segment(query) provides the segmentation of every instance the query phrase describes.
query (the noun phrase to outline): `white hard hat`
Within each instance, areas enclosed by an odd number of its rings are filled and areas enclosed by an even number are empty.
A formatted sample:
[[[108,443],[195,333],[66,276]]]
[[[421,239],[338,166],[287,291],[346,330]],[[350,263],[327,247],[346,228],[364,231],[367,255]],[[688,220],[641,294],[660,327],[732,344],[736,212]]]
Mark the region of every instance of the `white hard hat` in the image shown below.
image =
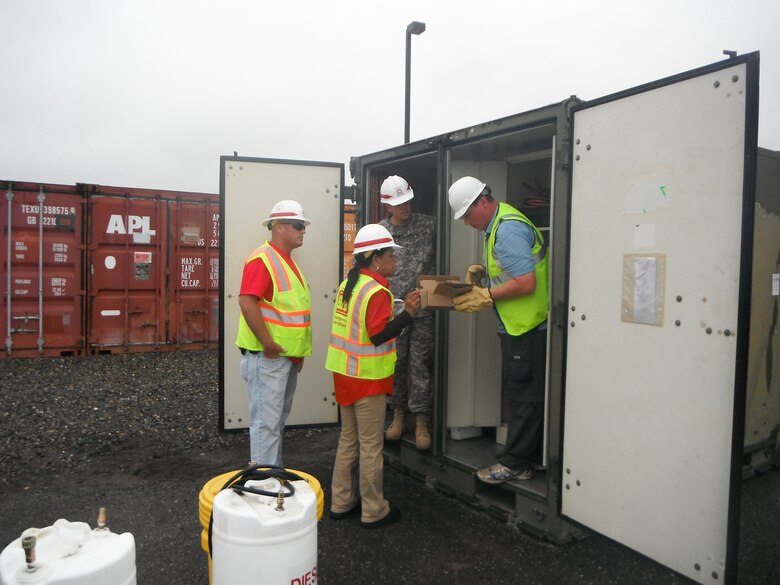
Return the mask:
[[[397,245],[389,231],[385,227],[378,224],[367,224],[358,231],[355,238],[353,256],[364,252],[386,248],[390,247],[395,248],[401,248],[401,246]]]
[[[295,220],[303,222],[307,226],[311,223],[304,217],[302,206],[296,201],[292,200],[282,200],[275,204],[271,210],[267,219],[262,222],[262,226],[268,226],[270,222],[277,220]]]
[[[486,184],[475,178],[470,176],[466,176],[458,180],[451,185],[448,192],[449,200],[449,204],[454,213],[453,219],[458,220],[465,214],[469,207],[477,198],[486,186]]]
[[[392,206],[396,206],[411,200],[414,196],[413,190],[409,186],[406,180],[399,176],[393,175],[384,180],[381,186],[380,193],[381,203],[388,204]]]

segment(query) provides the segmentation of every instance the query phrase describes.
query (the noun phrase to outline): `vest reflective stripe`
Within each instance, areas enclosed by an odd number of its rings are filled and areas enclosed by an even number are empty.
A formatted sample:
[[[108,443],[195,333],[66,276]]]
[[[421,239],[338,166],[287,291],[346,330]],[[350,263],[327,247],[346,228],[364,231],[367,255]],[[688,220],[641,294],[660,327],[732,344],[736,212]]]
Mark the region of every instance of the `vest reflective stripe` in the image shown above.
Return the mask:
[[[263,301],[260,303],[261,313],[266,321],[290,327],[305,327],[310,325],[311,317],[308,311],[303,311],[296,313],[282,313],[272,306]]]
[[[548,305],[548,263],[547,246],[541,233],[527,217],[510,205],[500,202],[492,230],[485,243],[485,254],[488,276],[488,286],[492,288],[512,279],[512,276],[505,272],[495,256],[495,241],[498,228],[505,221],[521,221],[530,227],[534,234],[534,244],[531,251],[535,267],[536,287],[533,293],[509,299],[495,300],[494,306],[507,332],[511,335],[520,335],[536,327],[547,319]]]
[[[350,300],[351,305],[354,300],[354,308],[350,325],[349,335],[351,340],[359,340],[361,331],[359,318],[367,307],[367,301],[373,293],[379,290],[380,285],[375,281],[366,281],[361,284],[359,279],[357,284],[361,286],[356,286],[353,290],[352,297]]]
[[[281,292],[285,292],[292,289],[292,285],[283,261],[281,257],[269,246],[263,250],[263,246],[257,250],[262,250],[259,255],[264,257],[269,268],[275,278],[275,282],[278,283],[278,290]]]
[[[334,309],[333,324],[326,361],[326,369],[352,377],[367,379],[383,379],[393,374],[396,360],[396,347],[395,338],[376,347],[371,341],[364,326],[368,303],[372,296],[382,290],[387,291],[393,301],[391,292],[373,279],[364,275],[360,275],[345,310],[342,300],[347,281],[341,283]]]
[[[375,378],[365,371],[366,358],[380,358],[392,354],[393,358],[393,365],[395,362],[395,341],[385,343],[379,346],[375,346],[371,343],[367,344],[352,343],[345,339],[332,335],[329,347],[329,352],[331,347],[335,350],[340,350],[344,352],[346,359],[344,371],[338,373],[342,373],[352,377],[372,379],[381,379],[393,374],[394,367],[388,375],[380,375]]]
[[[246,260],[245,264],[258,259],[264,263],[270,274],[274,291],[271,303],[261,298],[258,304],[266,326],[274,341],[287,350],[281,355],[293,357],[305,357],[312,353],[311,304],[308,283],[295,262],[293,263],[301,276],[300,281],[293,270],[276,250],[267,243],[255,250]],[[258,352],[264,348],[252,332],[243,316],[240,315],[236,346]]]
[[[394,350],[394,342],[387,342],[378,346],[371,344],[366,345],[350,341],[336,335],[331,335],[331,344],[335,347],[342,350],[362,356],[377,355],[383,355]]]

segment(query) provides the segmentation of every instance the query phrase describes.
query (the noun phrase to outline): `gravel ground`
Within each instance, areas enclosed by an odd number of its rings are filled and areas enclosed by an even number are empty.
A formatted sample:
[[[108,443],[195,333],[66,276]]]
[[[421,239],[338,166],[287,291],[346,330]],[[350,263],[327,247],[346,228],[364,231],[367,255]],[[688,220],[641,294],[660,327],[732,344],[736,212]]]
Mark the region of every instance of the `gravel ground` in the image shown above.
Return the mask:
[[[218,355],[216,351],[191,351],[97,356],[85,358],[53,358],[0,360],[3,408],[0,414],[0,481],[7,484],[29,481],[31,476],[81,470],[106,457],[119,467],[118,471],[131,472],[134,462],[173,457],[192,449],[208,449],[230,445],[237,437],[218,433]]]
[[[0,360],[1,407],[0,414],[0,547],[4,548],[26,528],[50,526],[58,518],[95,524],[98,506],[108,506],[109,526],[114,533],[130,532],[135,536],[138,585],[207,585],[208,581],[207,557],[200,545],[199,491],[210,478],[243,466],[249,453],[246,434],[218,434],[218,356],[216,350],[76,358]],[[595,535],[559,547],[539,540],[417,480],[397,468],[385,466],[386,496],[404,510],[401,523],[372,532],[359,527],[357,518],[334,521],[325,516],[318,525],[318,585],[352,583],[393,584],[446,583],[470,585],[481,582],[496,584],[681,585],[688,581],[640,555]],[[780,530],[780,471],[772,470],[743,482],[739,584],[774,585],[780,582]],[[305,471],[320,480],[328,509],[330,476],[338,437],[337,427],[286,430],[285,457],[291,468]]]

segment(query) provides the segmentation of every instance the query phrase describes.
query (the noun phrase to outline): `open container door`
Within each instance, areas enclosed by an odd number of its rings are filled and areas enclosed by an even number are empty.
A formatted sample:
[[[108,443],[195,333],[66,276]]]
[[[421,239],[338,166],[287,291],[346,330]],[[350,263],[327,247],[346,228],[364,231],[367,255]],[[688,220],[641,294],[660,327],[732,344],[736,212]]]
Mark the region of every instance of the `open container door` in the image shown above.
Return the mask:
[[[573,110],[569,286],[561,511],[565,516],[619,542],[702,584],[736,581],[740,467],[748,338],[758,94],[758,53],[752,53],[589,103]]]
[[[331,328],[333,301],[340,282],[343,243],[341,227],[342,209],[341,191],[344,179],[344,166],[337,163],[309,162],[222,156],[220,173],[221,216],[220,301],[220,430],[239,430],[248,428],[249,414],[246,386],[240,374],[240,353],[235,345],[239,316],[238,298],[244,262],[250,253],[270,237],[270,232],[261,225],[275,203],[284,199],[294,199],[302,205],[306,217],[311,223],[306,230],[303,246],[292,253],[309,283],[312,305],[313,354],[307,358],[298,379],[296,393],[287,425],[329,424],[337,422],[338,410],[333,392],[332,375],[325,368],[325,359]]]

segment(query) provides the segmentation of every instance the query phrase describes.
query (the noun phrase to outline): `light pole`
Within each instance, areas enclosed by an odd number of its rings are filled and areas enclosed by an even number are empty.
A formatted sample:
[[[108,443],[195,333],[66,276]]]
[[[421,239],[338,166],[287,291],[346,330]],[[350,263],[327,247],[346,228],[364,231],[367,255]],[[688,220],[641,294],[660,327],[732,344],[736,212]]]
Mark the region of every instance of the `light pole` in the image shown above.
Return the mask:
[[[406,56],[405,79],[405,116],[404,139],[404,144],[409,143],[410,137],[410,79],[411,57],[411,35],[419,35],[425,31],[426,27],[425,23],[414,21],[406,27]]]

